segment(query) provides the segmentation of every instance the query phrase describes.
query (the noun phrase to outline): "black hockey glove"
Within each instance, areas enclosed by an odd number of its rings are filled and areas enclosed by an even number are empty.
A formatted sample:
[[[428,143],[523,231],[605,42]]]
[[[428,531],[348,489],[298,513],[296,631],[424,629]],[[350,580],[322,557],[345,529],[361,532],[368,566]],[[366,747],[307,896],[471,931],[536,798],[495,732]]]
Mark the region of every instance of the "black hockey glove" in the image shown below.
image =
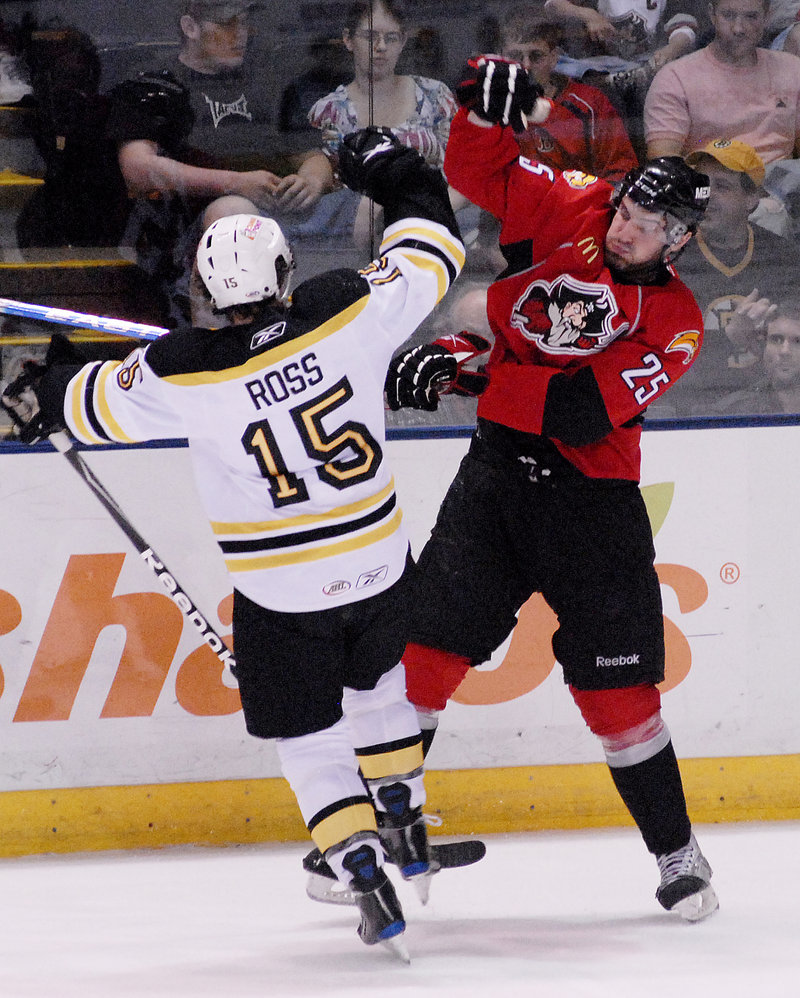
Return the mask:
[[[488,384],[488,377],[483,372],[462,370],[462,366],[468,360],[488,350],[491,344],[484,337],[468,332],[461,332],[411,349],[394,357],[389,365],[385,386],[387,403],[391,411],[409,407],[433,412],[437,409],[440,395],[449,392],[470,396],[479,396]]]
[[[108,134],[118,143],[137,138],[148,138],[173,151],[191,132],[195,118],[188,89],[176,79],[169,70],[140,72],[136,77],[117,84],[110,93],[111,105],[107,127]]]
[[[337,171],[340,180],[355,193],[364,194],[381,205],[397,197],[398,191],[406,187],[414,173],[421,173],[429,169],[418,152],[402,144],[390,130],[382,127],[369,127],[349,134],[345,137],[339,149]]]
[[[29,360],[24,363],[22,373],[5,388],[0,399],[0,403],[11,418],[16,430],[18,439],[23,443],[32,445],[65,427],[63,412],[64,390],[69,379],[84,363],[84,357],[63,334],[56,333],[51,338],[44,364]]]
[[[494,124],[508,125],[516,132],[524,132],[527,126],[527,119],[533,111],[537,99],[543,96],[543,89],[536,83],[531,81],[522,65],[493,55],[489,56],[480,55],[469,58],[456,87],[456,97],[460,105],[474,111],[481,118]]]

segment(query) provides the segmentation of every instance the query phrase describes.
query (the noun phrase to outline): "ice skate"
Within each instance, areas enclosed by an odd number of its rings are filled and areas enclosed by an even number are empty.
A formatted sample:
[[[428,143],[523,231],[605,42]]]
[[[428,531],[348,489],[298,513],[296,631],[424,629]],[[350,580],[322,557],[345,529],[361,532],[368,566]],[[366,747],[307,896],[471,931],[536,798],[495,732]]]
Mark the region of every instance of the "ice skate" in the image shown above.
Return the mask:
[[[356,892],[340,882],[331,868],[318,849],[314,848],[303,859],[303,868],[308,874],[306,892],[309,898],[320,902],[346,905],[356,903]],[[471,865],[479,861],[485,856],[486,848],[482,841],[477,839],[467,839],[459,841],[444,843],[429,843],[428,848],[430,859],[430,873],[434,874],[443,869],[455,869]]]
[[[710,865],[703,855],[693,833],[688,844],[679,850],[656,857],[661,875],[661,882],[656,893],[656,898],[665,909],[676,912],[687,921],[694,922],[702,920],[718,909],[719,903],[715,892],[710,883],[712,872]]]
[[[382,944],[405,963],[410,963],[410,957],[401,937],[406,927],[401,906],[391,883],[382,868],[378,865],[375,851],[371,846],[364,844],[347,853],[342,862],[343,867],[352,874],[351,887],[355,893],[355,901],[361,913],[361,922],[358,929],[358,935],[366,945]]]
[[[379,834],[387,852],[389,860],[397,866],[404,880],[412,882],[423,905],[428,902],[430,887],[430,878],[433,873],[425,823],[421,808],[409,807],[410,789],[404,784],[399,782],[377,788],[376,797],[383,811],[376,808]]]

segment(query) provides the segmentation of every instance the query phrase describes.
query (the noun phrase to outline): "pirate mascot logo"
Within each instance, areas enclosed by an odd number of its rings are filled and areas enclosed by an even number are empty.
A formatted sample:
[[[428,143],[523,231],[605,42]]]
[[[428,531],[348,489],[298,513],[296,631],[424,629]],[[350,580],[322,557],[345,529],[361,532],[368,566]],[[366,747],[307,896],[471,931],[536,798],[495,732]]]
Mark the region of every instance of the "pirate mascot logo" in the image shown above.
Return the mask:
[[[511,315],[511,325],[545,352],[555,354],[585,354],[599,351],[626,329],[627,323],[617,330],[613,328],[612,321],[619,311],[610,289],[606,285],[588,284],[563,275],[551,284],[545,281],[536,281],[529,286],[514,306]]]

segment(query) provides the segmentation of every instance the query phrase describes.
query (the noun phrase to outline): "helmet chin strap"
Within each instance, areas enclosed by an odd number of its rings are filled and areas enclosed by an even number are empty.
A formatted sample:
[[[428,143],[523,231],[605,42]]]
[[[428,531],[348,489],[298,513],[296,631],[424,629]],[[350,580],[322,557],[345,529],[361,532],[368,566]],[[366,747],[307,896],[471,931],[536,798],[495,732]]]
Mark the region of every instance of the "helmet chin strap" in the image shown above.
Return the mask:
[[[616,283],[636,285],[657,285],[664,284],[669,278],[667,267],[668,260],[666,256],[670,247],[666,247],[661,256],[655,259],[627,268],[620,269],[609,265],[609,270]]]

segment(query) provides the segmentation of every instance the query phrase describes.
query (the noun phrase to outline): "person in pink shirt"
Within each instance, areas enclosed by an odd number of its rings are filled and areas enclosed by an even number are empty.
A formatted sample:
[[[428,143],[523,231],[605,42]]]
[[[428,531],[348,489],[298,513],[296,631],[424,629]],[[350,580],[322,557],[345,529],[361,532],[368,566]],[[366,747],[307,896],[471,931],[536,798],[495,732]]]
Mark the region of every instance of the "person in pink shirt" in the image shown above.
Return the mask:
[[[717,138],[738,139],[753,147],[766,164],[797,157],[800,128],[800,57],[759,47],[768,14],[768,0],[711,0],[710,15],[715,33],[711,42],[703,48],[666,65],[656,75],[645,99],[644,122],[648,158],[686,154]]]

